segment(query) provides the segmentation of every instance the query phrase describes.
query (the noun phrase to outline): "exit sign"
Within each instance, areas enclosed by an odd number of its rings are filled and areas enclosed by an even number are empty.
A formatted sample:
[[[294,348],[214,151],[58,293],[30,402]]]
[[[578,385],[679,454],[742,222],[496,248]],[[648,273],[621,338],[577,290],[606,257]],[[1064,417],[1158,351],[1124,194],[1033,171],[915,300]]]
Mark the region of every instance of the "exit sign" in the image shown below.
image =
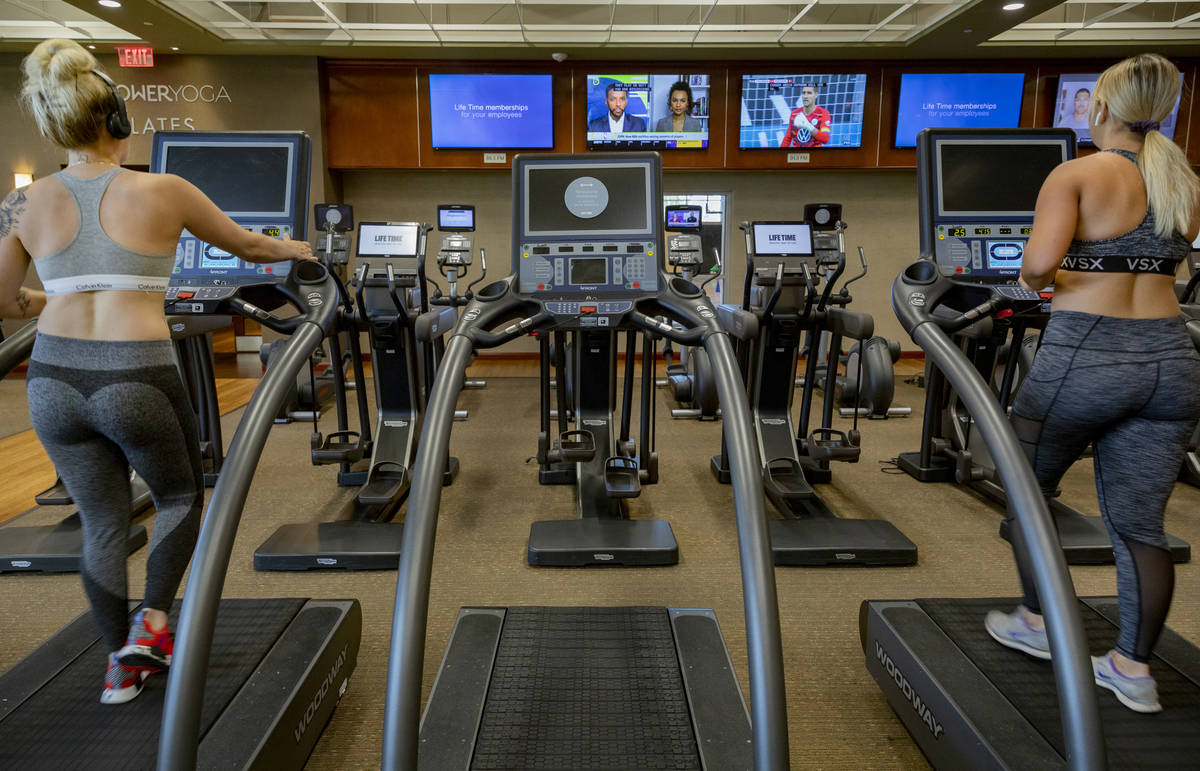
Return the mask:
[[[153,67],[153,48],[146,46],[120,46],[116,46],[119,66],[125,68],[144,68]]]

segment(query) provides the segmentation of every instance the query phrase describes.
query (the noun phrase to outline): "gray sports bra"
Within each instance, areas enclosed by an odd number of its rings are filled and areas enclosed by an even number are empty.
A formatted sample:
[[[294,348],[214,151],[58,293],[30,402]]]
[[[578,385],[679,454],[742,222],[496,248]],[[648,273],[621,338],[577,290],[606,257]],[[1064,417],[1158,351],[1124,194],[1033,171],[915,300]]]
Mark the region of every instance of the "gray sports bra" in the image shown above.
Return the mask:
[[[89,179],[75,177],[64,170],[54,174],[73,195],[78,211],[78,228],[68,245],[51,254],[33,261],[48,296],[104,290],[132,290],[166,292],[175,254],[153,255],[133,251],[114,242],[104,231],[99,220],[100,202],[112,181],[123,169],[116,168]]]
[[[1154,273],[1174,276],[1179,263],[1188,256],[1191,246],[1185,237],[1176,230],[1168,239],[1155,234],[1156,220],[1148,204],[1145,216],[1134,229],[1113,238],[1098,240],[1072,240],[1060,267],[1064,270],[1087,272],[1128,273]],[[1137,154],[1127,150],[1113,148],[1105,151],[1115,153],[1133,162],[1137,163]]]

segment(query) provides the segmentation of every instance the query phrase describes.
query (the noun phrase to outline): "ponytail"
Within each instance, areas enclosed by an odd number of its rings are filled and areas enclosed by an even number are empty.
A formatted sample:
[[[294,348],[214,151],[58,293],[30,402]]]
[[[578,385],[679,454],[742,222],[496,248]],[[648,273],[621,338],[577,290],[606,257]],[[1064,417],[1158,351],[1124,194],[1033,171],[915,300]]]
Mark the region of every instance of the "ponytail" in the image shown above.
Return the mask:
[[[1168,239],[1174,232],[1187,233],[1200,198],[1200,180],[1191,168],[1182,149],[1158,130],[1146,132],[1143,149],[1137,161],[1145,182],[1149,207],[1154,212],[1156,224],[1156,235]]]
[[[1138,162],[1146,187],[1148,203],[1155,216],[1157,236],[1168,238],[1175,232],[1187,232],[1200,199],[1200,180],[1192,170],[1181,148],[1158,130],[1159,125],[1170,113],[1180,98],[1180,72],[1172,62],[1157,54],[1141,54],[1122,61],[1105,70],[1095,84],[1093,107],[1100,101],[1107,103],[1111,117],[1145,138]]]

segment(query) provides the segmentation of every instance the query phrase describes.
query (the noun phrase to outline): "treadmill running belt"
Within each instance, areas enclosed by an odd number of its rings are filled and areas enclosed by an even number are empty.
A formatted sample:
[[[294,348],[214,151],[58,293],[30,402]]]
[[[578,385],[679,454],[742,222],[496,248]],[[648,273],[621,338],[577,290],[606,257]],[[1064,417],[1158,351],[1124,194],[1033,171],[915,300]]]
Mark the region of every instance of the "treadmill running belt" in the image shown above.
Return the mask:
[[[0,723],[0,768],[95,769],[154,769],[167,677],[152,674],[139,697],[123,705],[104,705],[99,702],[108,652],[95,631],[95,641],[80,656],[64,664],[63,670]],[[261,600],[222,600],[216,622],[201,721],[201,737],[206,733],[302,607],[304,598]],[[180,602],[176,602],[170,616],[171,629],[175,629]]]
[[[924,599],[915,601],[1059,753],[1064,754],[1059,707],[1051,663],[1038,660],[994,642],[985,630],[983,620],[988,610],[1015,608],[1020,599],[981,598],[977,599]],[[1109,691],[1098,688],[1100,709],[1110,768],[1195,768],[1200,766],[1200,688],[1157,657],[1151,664],[1164,712],[1147,715],[1136,713],[1121,705]],[[1091,655],[1101,655],[1114,646],[1118,628],[1082,602],[1080,606]]]
[[[701,769],[667,609],[659,607],[577,608],[517,607],[507,609],[472,763],[472,769],[525,771],[531,769]]]

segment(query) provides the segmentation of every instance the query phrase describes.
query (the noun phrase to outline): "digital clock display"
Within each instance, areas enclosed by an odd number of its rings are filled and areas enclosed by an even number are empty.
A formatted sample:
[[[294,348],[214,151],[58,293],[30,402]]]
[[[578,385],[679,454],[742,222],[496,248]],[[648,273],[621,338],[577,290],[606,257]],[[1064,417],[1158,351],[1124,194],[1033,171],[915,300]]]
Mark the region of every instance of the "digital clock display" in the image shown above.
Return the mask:
[[[261,232],[264,235],[271,237],[278,237],[281,235],[281,231],[279,227],[275,226],[268,227],[263,227]]]
[[[974,235],[991,235],[991,227],[985,227],[983,228],[974,228]]]
[[[968,234],[966,228],[962,227],[954,227],[949,229],[949,235],[952,237],[964,237]]]
[[[1023,227],[1019,230],[1021,235],[1031,235],[1032,231],[1032,227]]]
[[[1002,227],[998,229],[998,234],[1003,235],[1012,235],[1012,227]]]

